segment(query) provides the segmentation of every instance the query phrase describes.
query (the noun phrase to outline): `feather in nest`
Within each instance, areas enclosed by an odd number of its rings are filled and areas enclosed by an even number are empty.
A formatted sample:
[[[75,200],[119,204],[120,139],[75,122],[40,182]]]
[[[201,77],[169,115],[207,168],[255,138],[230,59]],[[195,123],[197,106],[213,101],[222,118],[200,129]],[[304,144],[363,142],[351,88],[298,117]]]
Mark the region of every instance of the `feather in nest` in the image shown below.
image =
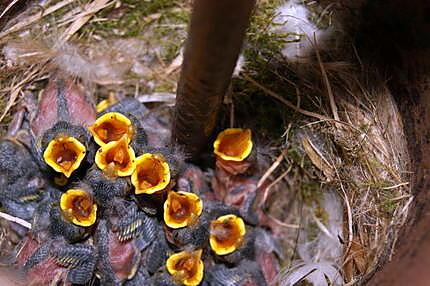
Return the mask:
[[[300,282],[305,280],[315,286],[342,285],[343,281],[340,271],[341,267],[340,265],[343,252],[343,247],[339,239],[342,235],[343,231],[343,208],[339,196],[334,192],[325,192],[318,207],[325,212],[327,218],[324,223],[315,215],[318,206],[310,210],[311,213],[309,221],[305,224],[305,228],[300,234],[297,250],[299,258],[293,262],[293,266],[281,272],[279,276],[279,284],[282,286],[293,286]],[[310,224],[317,225],[317,230],[316,235],[313,229],[311,235]]]
[[[321,29],[314,24],[310,19],[310,13],[307,7],[300,3],[301,1],[292,0],[286,2],[277,8],[273,28],[274,32],[287,36],[285,45],[282,50],[283,55],[290,61],[295,62],[302,62],[306,60],[314,49],[313,45],[314,37],[320,47],[323,47],[325,43],[330,37],[332,30],[329,28],[325,29]]]
[[[143,42],[136,39],[122,39],[114,40],[104,43],[99,43],[86,46],[80,46],[76,44],[66,43],[59,45],[54,41],[45,40],[41,41],[26,38],[8,42],[3,48],[3,53],[9,64],[14,65],[30,65],[34,64],[47,63],[54,69],[59,70],[73,77],[77,77],[89,82],[101,84],[118,84],[123,81],[127,73],[132,73],[138,76],[143,75],[149,72],[148,66],[156,59],[148,52],[147,45]]]

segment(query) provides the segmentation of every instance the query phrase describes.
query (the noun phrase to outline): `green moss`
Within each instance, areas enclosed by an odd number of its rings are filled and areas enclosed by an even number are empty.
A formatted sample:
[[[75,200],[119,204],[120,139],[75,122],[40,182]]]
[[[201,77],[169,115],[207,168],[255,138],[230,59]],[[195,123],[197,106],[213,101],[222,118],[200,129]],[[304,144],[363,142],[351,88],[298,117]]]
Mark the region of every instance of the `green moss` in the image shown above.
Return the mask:
[[[400,194],[394,190],[381,190],[379,194],[379,210],[388,218],[390,218],[398,206],[399,201],[394,199]]]
[[[124,37],[138,37],[146,39],[149,26],[153,24],[161,24],[168,19],[173,24],[178,21],[182,23],[186,23],[187,19],[185,11],[172,12],[172,10],[182,4],[180,1],[164,0],[153,0],[149,1],[135,0],[122,0],[120,5],[113,5],[112,7],[106,8],[96,15],[104,21],[92,21],[85,26],[80,32],[83,37],[96,34],[101,37],[105,38]]]
[[[310,205],[314,204],[312,203],[317,203],[321,197],[321,188],[319,183],[314,181],[310,181],[308,182],[304,182],[301,186],[300,193],[301,197],[305,204]]]
[[[281,52],[291,35],[278,33],[272,28],[277,25],[274,21],[277,14],[276,8],[284,1],[272,0],[270,1],[261,1],[252,20],[248,31],[243,53],[245,60],[245,68],[244,72],[260,84],[294,104],[298,102],[296,85],[291,83],[301,83],[300,77],[289,66]],[[241,122],[252,128],[267,138],[280,138],[289,122],[299,122],[307,118],[287,107],[258,88],[251,83],[243,79],[238,79],[233,82],[234,99],[236,118],[243,118]],[[300,99],[302,108],[313,112],[319,108],[314,102],[311,93],[304,92]]]
[[[117,17],[113,16],[112,20],[104,23],[96,24],[99,30],[105,31],[109,33],[112,32],[116,32],[120,31],[119,35],[126,37],[134,37],[139,36],[141,32],[151,19],[144,19],[149,15],[157,13],[161,9],[166,8],[174,2],[172,1],[161,0],[153,1],[141,1],[125,0],[120,8],[125,10],[119,18],[115,19]],[[115,11],[115,9],[111,9],[111,11],[108,10],[104,11],[107,17]]]
[[[389,218],[392,215],[398,206],[398,203],[391,200],[385,200],[381,205],[381,211],[384,212]]]
[[[314,212],[316,217],[324,224],[327,224],[329,219],[329,215],[328,215],[327,211],[318,204],[318,206],[316,207]]]

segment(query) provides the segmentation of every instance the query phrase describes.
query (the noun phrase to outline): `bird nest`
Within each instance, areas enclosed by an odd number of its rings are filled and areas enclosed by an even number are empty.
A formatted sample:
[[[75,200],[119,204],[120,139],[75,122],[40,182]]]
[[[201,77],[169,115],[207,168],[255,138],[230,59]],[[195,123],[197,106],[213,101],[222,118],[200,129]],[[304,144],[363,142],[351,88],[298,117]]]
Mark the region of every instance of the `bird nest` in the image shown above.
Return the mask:
[[[77,283],[122,282],[129,285],[150,279],[192,285],[202,283],[242,283],[239,276],[248,277],[256,285],[262,285],[261,278],[278,285],[356,285],[364,282],[391,257],[399,230],[405,221],[413,198],[409,187],[408,156],[397,108],[381,76],[345,50],[333,52],[317,41],[309,41],[312,51],[305,61],[291,61],[284,53],[303,39],[294,38],[298,33],[278,30],[280,23],[275,23],[281,1],[261,1],[252,21],[243,53],[229,92],[225,97],[217,130],[246,130],[253,136],[239,136],[240,150],[213,138],[216,148],[207,150],[198,166],[183,165],[184,156],[176,146],[164,146],[170,136],[171,110],[175,102],[175,88],[182,59],[182,49],[191,4],[180,1],[65,1],[43,1],[43,14],[37,5],[24,7],[23,12],[13,16],[0,33],[2,48],[0,83],[1,127],[7,138],[2,140],[5,150],[1,155],[2,213],[1,244],[3,264],[20,265],[34,285],[45,285],[43,279],[54,279]],[[97,106],[98,110],[70,110],[68,119],[50,118],[46,108],[35,113],[31,101],[42,91],[41,98],[62,90],[90,100],[81,106]],[[330,24],[330,10],[313,8],[321,27]],[[28,140],[28,128],[36,130],[38,140]],[[229,226],[232,236],[226,237],[222,226]],[[188,211],[177,215],[184,204]],[[251,204],[247,204],[253,194],[258,194]],[[9,13],[17,6],[12,1]],[[25,122],[19,130],[16,122]],[[221,236],[217,243],[213,235]]]

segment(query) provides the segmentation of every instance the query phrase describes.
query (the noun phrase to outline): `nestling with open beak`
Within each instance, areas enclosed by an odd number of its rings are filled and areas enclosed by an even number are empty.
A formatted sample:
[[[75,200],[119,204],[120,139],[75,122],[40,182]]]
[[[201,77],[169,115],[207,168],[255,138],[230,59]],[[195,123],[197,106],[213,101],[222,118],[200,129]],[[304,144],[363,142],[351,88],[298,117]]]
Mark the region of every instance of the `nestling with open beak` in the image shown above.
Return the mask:
[[[109,177],[124,177],[132,175],[135,169],[136,163],[135,153],[132,147],[128,144],[129,140],[126,136],[122,136],[118,141],[112,141],[104,145],[96,152],[95,161],[96,165]]]
[[[140,102],[133,98],[127,97],[108,106],[100,112],[96,121],[89,129],[98,145],[101,146],[111,141],[119,140],[123,135],[127,135],[127,136],[131,142],[130,144],[137,154],[142,154],[146,148],[147,144],[147,136],[143,124],[143,118],[147,111],[145,107]]]
[[[196,286],[200,284],[203,279],[204,273],[204,264],[202,260],[202,249],[191,251],[184,251],[177,253],[173,254],[167,259],[166,264],[166,268],[170,275],[172,280],[177,283],[187,286]]]
[[[95,120],[96,114],[94,105],[89,99],[81,87],[70,80],[67,80],[60,77],[56,77],[50,81],[40,97],[36,115],[31,121],[30,124],[34,142],[32,145],[34,154],[42,168],[46,170],[52,170],[69,178],[79,167],[85,163],[84,158],[88,159],[90,164],[93,156],[85,156],[92,152],[90,142],[91,137],[86,128],[92,124]]]

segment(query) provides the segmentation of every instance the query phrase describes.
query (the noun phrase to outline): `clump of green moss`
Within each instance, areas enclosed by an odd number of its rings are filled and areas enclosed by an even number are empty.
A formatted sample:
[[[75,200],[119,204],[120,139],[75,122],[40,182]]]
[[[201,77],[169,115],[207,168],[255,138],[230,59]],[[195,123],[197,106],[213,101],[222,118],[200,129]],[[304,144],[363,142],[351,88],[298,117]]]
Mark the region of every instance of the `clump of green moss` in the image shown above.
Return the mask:
[[[189,18],[189,9],[183,1],[161,0],[144,1],[136,0],[121,0],[97,14],[97,18],[91,21],[79,31],[79,37],[90,40],[94,38],[99,39],[132,38],[136,38],[144,41],[157,52],[162,61],[169,62],[178,54],[187,33],[185,33]]]

